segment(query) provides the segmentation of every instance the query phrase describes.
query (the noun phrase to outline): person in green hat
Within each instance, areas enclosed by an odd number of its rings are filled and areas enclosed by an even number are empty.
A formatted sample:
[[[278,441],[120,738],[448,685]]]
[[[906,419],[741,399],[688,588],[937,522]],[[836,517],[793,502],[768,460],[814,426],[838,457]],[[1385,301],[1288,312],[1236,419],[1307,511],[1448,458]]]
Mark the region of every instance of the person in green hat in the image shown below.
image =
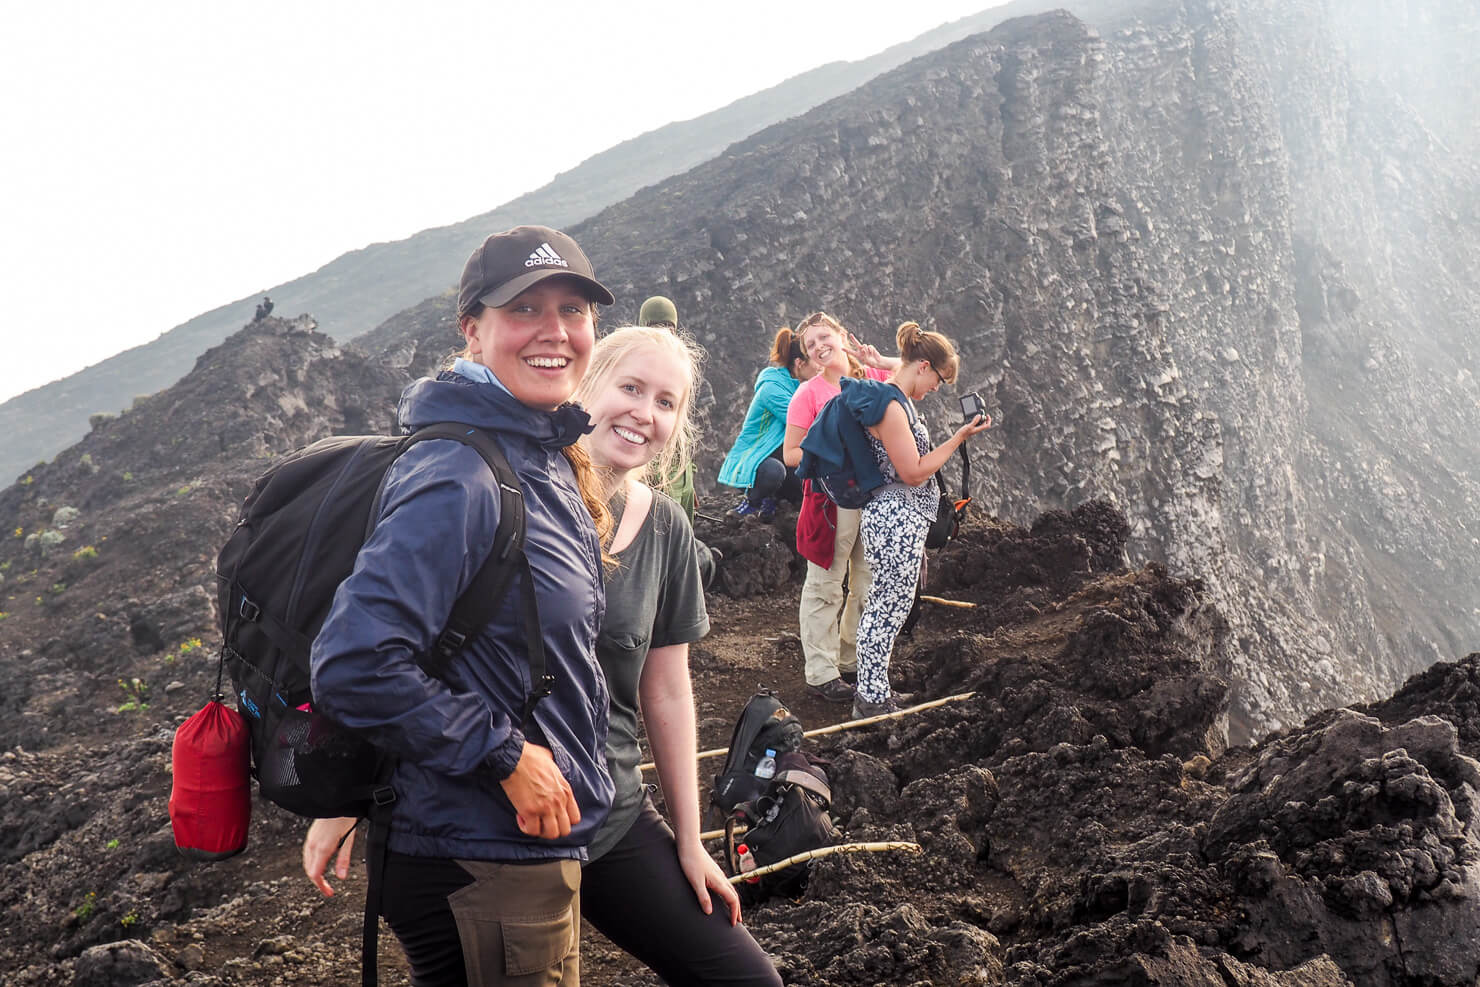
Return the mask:
[[[676,332],[680,331],[676,306],[672,300],[664,296],[652,296],[645,300],[639,308],[638,326],[664,328]],[[689,461],[681,474],[662,489],[681,506],[692,525],[697,511],[697,497],[694,484],[695,470],[693,463]],[[703,584],[707,589],[714,578],[720,558],[718,552],[710,549],[696,537],[695,542]]]
[[[666,328],[672,330],[678,330],[678,317],[675,304],[665,296],[652,296],[643,303],[640,309],[638,322],[639,326]]]

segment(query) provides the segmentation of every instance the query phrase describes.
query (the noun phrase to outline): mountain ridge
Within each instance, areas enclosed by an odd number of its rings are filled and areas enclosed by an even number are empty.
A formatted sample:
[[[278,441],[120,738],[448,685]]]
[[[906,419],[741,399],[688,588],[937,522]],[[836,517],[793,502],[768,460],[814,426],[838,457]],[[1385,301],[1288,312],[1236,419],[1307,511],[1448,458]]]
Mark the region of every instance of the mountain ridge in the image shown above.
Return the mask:
[[[464,258],[488,232],[531,221],[565,228],[645,186],[701,162],[758,129],[823,102],[916,55],[992,25],[1001,17],[995,8],[945,24],[865,59],[831,62],[695,118],[660,127],[599,152],[543,186],[466,220],[348,251],[310,273],[267,289],[280,314],[310,314],[330,335],[347,339],[368,331],[397,312],[449,288]],[[83,435],[92,414],[117,412],[137,397],[173,383],[200,354],[249,321],[260,292],[197,315],[155,338],[63,378],[27,391],[0,404],[0,482],[19,475],[34,462],[43,461]]]

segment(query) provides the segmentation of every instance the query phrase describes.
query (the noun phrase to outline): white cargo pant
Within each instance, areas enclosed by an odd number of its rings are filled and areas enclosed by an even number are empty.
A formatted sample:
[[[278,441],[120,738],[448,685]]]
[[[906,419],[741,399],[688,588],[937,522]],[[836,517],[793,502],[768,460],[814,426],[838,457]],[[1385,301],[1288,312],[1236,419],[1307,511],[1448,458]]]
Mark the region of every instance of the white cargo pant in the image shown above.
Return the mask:
[[[871,577],[859,535],[860,511],[838,508],[832,567],[824,568],[809,561],[800,599],[799,616],[800,634],[805,660],[805,679],[808,684],[821,685],[837,677],[841,671],[852,672],[856,666],[856,639],[861,606],[868,593]],[[845,604],[843,586],[845,574],[849,585]]]

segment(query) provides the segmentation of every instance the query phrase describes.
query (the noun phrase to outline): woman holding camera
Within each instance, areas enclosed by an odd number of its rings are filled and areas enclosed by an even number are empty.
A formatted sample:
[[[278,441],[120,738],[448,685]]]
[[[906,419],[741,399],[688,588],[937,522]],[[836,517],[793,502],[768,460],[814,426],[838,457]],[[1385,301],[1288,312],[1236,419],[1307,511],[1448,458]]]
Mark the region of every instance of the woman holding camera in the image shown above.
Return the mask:
[[[857,677],[853,714],[856,718],[897,711],[900,707],[890,689],[888,671],[894,641],[911,609],[924,555],[927,530],[937,514],[939,497],[930,480],[967,438],[991,426],[990,416],[978,414],[937,447],[931,448],[927,429],[916,413],[913,403],[956,379],[960,361],[950,341],[941,334],[923,331],[915,322],[906,322],[897,329],[900,364],[879,387],[887,405],[876,425],[868,426],[869,442],[886,483],[861,510],[860,533],[866,561],[873,575],[857,629]]]

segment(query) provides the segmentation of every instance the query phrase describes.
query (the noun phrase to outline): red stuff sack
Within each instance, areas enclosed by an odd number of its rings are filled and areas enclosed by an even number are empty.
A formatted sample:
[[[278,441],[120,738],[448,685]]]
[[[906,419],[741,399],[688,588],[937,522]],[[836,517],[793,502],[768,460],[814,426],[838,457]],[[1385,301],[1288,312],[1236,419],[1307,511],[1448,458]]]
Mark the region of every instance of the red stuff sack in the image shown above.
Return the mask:
[[[177,849],[186,858],[208,861],[224,859],[245,850],[251,814],[249,728],[240,713],[213,699],[177,729],[172,748],[173,784],[168,808]]]

